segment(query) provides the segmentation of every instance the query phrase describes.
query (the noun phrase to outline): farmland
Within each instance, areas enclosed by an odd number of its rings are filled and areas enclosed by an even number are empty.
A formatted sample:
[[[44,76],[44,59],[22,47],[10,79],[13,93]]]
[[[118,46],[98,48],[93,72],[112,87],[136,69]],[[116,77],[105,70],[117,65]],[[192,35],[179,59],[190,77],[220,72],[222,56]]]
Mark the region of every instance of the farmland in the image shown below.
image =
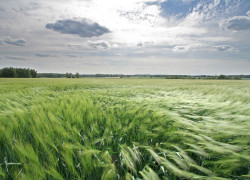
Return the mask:
[[[176,80],[154,79],[101,79],[65,79],[0,79],[0,179],[132,179],[202,179],[250,179],[250,81],[222,80]]]

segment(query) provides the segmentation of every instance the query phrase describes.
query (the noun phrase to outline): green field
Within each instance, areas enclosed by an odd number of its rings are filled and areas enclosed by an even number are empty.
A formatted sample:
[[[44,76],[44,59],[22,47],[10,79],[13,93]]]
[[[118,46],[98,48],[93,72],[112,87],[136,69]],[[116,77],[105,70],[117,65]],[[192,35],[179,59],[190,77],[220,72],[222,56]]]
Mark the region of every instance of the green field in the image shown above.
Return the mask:
[[[212,80],[176,80],[154,79],[103,79],[0,79],[0,179],[93,179],[143,179],[147,180],[168,179],[250,179],[250,81]]]

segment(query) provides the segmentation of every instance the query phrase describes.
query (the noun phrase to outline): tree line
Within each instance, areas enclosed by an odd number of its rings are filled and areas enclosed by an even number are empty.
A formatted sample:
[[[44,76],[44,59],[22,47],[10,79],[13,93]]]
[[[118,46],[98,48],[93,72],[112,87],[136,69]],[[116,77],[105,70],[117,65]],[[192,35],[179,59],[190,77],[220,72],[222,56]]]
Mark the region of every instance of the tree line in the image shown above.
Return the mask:
[[[0,77],[13,78],[36,78],[37,76],[37,71],[33,69],[25,68],[21,68],[5,67],[7,68],[0,69]]]
[[[37,76],[39,78],[79,78],[83,76],[78,73],[73,74],[73,73],[68,72],[63,74],[61,73],[38,73]]]
[[[39,78],[65,78],[65,74],[53,73],[38,73],[37,76]]]
[[[222,74],[218,76],[214,75],[215,76],[204,75],[197,76],[181,75],[167,75],[166,74],[165,79],[208,79],[213,80],[211,79],[227,80],[240,80],[245,76],[241,75],[224,75]]]
[[[250,75],[223,75],[223,74],[218,76],[214,75],[192,75],[194,76],[188,75],[161,75],[141,74],[132,75],[114,74],[83,74],[75,73],[75,74],[68,72],[64,74],[52,73],[37,73],[37,71],[33,69],[25,68],[20,68],[6,67],[2,69],[0,69],[0,77],[13,78],[35,78],[39,77],[56,78],[78,78],[83,77],[81,78],[94,77],[98,77],[96,78],[105,77],[109,77],[116,78],[114,77],[121,78],[155,78],[176,79],[225,79],[230,79],[239,80],[243,78],[250,78]]]
[[[77,72],[76,74],[70,73],[67,72],[65,75],[66,78],[80,78],[80,74]]]
[[[43,78],[41,77],[52,78],[150,78],[169,79],[203,79],[212,80],[219,79],[224,80],[222,79],[234,80],[238,80],[246,78],[250,79],[250,75],[206,75],[161,75],[141,74],[130,75],[116,74],[81,74],[77,73],[73,74],[73,73],[68,72],[64,74],[54,73],[38,73],[38,77]]]

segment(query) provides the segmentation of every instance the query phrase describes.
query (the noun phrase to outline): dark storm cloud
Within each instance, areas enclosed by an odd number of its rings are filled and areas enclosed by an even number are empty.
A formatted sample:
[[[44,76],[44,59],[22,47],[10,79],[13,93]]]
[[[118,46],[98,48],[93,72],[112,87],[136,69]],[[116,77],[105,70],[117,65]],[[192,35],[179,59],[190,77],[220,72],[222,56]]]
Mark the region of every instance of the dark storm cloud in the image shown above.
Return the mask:
[[[250,28],[250,17],[244,16],[237,16],[235,17],[234,17],[230,19],[226,20],[225,25],[224,23],[224,27],[227,27],[225,28],[238,31],[245,30],[249,30]]]
[[[27,42],[26,41],[26,40],[22,38],[14,39],[10,37],[6,37],[4,40],[5,43],[17,46],[25,46]]]
[[[73,20],[67,19],[69,20],[59,20],[55,22],[57,23],[50,23],[46,25],[47,30],[48,29],[51,29],[55,31],[59,32],[63,34],[73,34],[77,35],[81,37],[97,37],[110,32],[111,31],[107,28],[98,24],[99,23],[92,22],[86,19],[78,20]]]
[[[18,57],[9,56],[5,56],[6,59],[13,60],[26,60],[26,58]]]
[[[49,57],[56,57],[56,55],[42,54],[38,53],[34,54],[39,57],[46,57],[44,58]]]

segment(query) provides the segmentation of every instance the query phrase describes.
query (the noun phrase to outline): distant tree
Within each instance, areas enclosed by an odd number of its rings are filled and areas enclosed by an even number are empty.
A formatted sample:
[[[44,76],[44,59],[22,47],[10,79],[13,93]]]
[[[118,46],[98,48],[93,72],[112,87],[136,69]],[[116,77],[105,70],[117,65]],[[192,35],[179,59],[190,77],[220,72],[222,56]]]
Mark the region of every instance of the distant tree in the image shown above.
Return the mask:
[[[68,71],[65,75],[66,78],[74,78],[74,75],[72,73],[68,73]]]
[[[26,69],[24,70],[25,72],[25,78],[31,78],[32,76],[31,77],[31,73],[30,69]]]
[[[21,68],[16,68],[17,77],[20,78],[25,78],[26,74],[25,76],[25,70]]]
[[[236,76],[232,79],[238,80],[241,80],[243,77],[243,75],[239,75],[241,76]]]
[[[66,78],[70,78],[70,73],[67,72],[65,75]]]
[[[228,78],[224,75],[222,74],[218,76],[218,79],[226,79]]]
[[[35,70],[31,69],[20,68],[6,67],[7,68],[3,68],[1,71],[0,77],[18,78],[29,78],[33,77],[33,78],[37,77],[37,72]]]
[[[78,72],[75,74],[75,78],[80,78],[80,74]]]
[[[50,73],[37,73],[37,77],[41,78],[39,77],[53,78],[62,78],[67,76],[64,74]]]
[[[13,78],[17,77],[17,74],[15,68],[10,67],[8,68],[3,68],[1,72],[1,77],[8,77]]]
[[[37,71],[36,71],[33,69],[30,70],[32,78],[36,78],[37,76]]]

